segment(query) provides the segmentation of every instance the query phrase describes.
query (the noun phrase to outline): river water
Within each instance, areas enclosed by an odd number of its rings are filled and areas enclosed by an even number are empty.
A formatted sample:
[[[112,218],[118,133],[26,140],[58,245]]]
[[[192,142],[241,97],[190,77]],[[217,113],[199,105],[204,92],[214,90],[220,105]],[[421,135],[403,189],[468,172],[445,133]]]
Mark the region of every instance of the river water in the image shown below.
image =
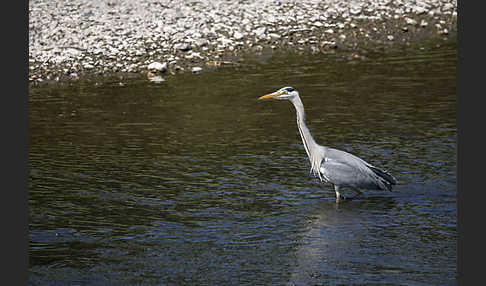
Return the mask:
[[[230,67],[202,73],[173,76],[158,84],[142,79],[85,81],[65,85],[30,88],[29,102],[29,284],[34,285],[375,285],[455,285],[457,251],[456,190],[456,45],[441,44],[441,48],[434,45],[419,49],[367,55],[365,60],[351,60],[338,54],[323,55],[275,54],[247,61],[239,67]],[[287,101],[256,101],[258,97],[284,86],[292,86],[299,91],[306,110],[308,127],[318,143],[348,151],[392,173],[399,182],[392,192],[369,191],[358,199],[336,204],[332,186],[321,182],[309,173],[310,165],[298,133],[293,106]]]

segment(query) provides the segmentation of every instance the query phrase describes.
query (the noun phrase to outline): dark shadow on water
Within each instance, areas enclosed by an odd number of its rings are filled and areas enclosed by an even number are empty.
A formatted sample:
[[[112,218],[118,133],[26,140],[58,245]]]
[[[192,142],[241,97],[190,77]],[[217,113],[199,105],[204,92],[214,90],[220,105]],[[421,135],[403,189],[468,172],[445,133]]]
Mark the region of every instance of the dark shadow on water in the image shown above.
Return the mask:
[[[325,212],[328,210],[335,210],[355,212],[358,211],[366,211],[370,210],[375,211],[388,211],[396,206],[397,200],[392,194],[383,195],[377,194],[365,194],[354,197],[346,197],[346,199],[336,203],[335,197],[328,195],[316,198],[319,201],[315,209],[315,211],[321,210]]]
[[[336,209],[347,210],[357,209],[364,210],[388,210],[394,207],[396,203],[393,197],[387,196],[368,196],[365,195],[352,198],[348,198],[336,204]]]

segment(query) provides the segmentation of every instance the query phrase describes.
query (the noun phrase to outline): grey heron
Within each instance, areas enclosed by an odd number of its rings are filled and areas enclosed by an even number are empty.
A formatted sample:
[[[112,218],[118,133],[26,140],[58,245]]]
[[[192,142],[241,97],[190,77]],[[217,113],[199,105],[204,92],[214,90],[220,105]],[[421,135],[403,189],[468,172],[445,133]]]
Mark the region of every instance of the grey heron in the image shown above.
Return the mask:
[[[396,185],[396,180],[391,174],[368,163],[362,159],[354,155],[344,151],[317,144],[313,138],[305,122],[305,116],[304,107],[297,90],[292,87],[284,87],[274,92],[260,97],[259,96],[258,100],[268,99],[289,100],[294,106],[296,110],[297,124],[305,150],[309,158],[311,166],[311,172],[322,181],[330,183],[334,186],[337,202],[345,198],[341,193],[341,188],[346,187],[350,188],[359,195],[362,194],[361,189],[376,190],[383,190],[392,191],[392,185]]]

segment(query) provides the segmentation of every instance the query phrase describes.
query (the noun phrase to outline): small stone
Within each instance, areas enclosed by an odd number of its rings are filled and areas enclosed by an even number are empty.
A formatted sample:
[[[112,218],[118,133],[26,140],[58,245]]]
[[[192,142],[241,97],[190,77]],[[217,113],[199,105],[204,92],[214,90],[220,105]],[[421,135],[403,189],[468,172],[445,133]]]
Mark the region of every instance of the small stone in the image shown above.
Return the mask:
[[[394,39],[393,35],[388,35],[387,38],[390,42],[391,41]]]
[[[221,43],[221,47],[223,48],[229,46],[233,43],[233,40],[223,37],[221,37],[216,40]]]
[[[244,38],[244,35],[240,32],[236,31],[233,33],[233,37],[237,40],[240,40]]]
[[[177,43],[179,44],[175,44],[174,47],[175,49],[185,52],[185,51],[189,51],[191,48],[189,44],[187,43]]]
[[[420,24],[420,26],[425,27],[429,24],[424,20],[422,20]]]
[[[426,13],[428,11],[424,8],[419,6],[415,6],[417,7],[414,7],[415,13],[418,15]]]
[[[192,73],[197,74],[195,73],[200,73],[204,70],[200,67],[194,67],[191,69]]]
[[[281,39],[280,38],[281,36],[279,34],[273,33],[268,34],[268,36],[273,40]]]
[[[352,7],[349,12],[354,15],[357,15],[361,13],[361,7]]]
[[[208,45],[208,40],[203,38],[195,40],[194,44],[198,47],[203,47]]]
[[[409,18],[406,18],[406,23],[410,25],[416,25],[417,23],[417,21],[413,19]]]
[[[330,29],[325,30],[324,32],[332,34],[333,33],[334,33],[333,29],[330,28]]]
[[[263,36],[266,31],[266,28],[264,27],[259,27],[261,28],[257,28],[254,32],[256,36],[260,38],[261,37]]]
[[[442,9],[442,11],[445,11],[443,12],[451,10],[454,8],[454,5],[450,3],[445,3]]]
[[[153,62],[147,66],[147,69],[151,71],[166,72],[167,72],[167,63],[162,64],[159,62]]]
[[[192,54],[191,55],[196,58],[203,59],[205,58],[202,56],[201,55],[199,52],[192,52]]]

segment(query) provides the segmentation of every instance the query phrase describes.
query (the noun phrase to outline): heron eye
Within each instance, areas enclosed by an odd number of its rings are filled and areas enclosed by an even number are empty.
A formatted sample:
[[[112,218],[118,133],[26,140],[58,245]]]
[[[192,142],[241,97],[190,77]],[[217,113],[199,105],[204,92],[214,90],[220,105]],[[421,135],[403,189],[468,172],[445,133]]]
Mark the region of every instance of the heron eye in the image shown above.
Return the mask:
[[[286,89],[287,92],[291,92],[295,90],[294,88],[290,87]]]

